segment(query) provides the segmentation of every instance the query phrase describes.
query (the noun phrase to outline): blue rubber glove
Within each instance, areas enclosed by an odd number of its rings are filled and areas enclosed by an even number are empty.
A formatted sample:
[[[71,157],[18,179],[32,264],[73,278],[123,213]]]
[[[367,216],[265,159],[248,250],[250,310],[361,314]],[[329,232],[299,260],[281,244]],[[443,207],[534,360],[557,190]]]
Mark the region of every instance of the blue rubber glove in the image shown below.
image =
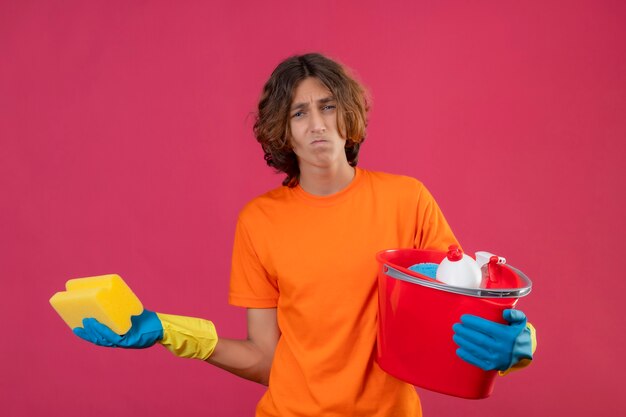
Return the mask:
[[[503,317],[509,324],[501,324],[472,315],[461,315],[461,322],[453,325],[454,334],[453,340],[459,347],[456,352],[461,359],[486,371],[493,370],[505,371],[523,359],[532,359],[532,344],[530,330],[526,327],[527,321],[525,314],[518,310],[508,309],[503,311]]]
[[[77,327],[72,330],[79,337],[87,341],[100,346],[138,349],[150,347],[163,338],[163,327],[161,322],[156,313],[144,309],[140,315],[132,316],[131,321],[132,325],[130,330],[125,334],[120,336],[94,318],[87,318],[83,319],[83,328]]]

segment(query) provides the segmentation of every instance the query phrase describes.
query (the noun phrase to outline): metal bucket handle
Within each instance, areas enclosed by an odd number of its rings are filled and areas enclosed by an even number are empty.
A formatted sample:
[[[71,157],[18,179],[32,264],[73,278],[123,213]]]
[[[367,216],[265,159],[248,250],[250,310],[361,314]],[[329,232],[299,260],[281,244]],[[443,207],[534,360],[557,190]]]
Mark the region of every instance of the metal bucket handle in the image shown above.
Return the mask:
[[[532,286],[530,279],[522,272],[508,264],[507,267],[513,270],[521,279],[525,285],[520,288],[496,289],[466,288],[453,286],[434,281],[431,281],[410,276],[384,263],[383,268],[383,272],[390,277],[411,283],[452,293],[482,298],[517,298],[525,296],[530,293]]]

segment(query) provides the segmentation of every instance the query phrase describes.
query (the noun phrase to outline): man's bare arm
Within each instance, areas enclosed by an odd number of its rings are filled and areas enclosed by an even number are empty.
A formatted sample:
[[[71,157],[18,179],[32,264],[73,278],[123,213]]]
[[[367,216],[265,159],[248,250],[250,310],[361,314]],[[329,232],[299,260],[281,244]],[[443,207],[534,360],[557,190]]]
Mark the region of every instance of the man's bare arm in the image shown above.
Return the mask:
[[[280,334],[277,322],[276,308],[268,308],[262,309],[248,308],[247,313],[248,335],[246,340],[225,339],[220,338],[207,362],[219,367],[238,376],[263,384],[268,385],[270,371],[275,350]]]

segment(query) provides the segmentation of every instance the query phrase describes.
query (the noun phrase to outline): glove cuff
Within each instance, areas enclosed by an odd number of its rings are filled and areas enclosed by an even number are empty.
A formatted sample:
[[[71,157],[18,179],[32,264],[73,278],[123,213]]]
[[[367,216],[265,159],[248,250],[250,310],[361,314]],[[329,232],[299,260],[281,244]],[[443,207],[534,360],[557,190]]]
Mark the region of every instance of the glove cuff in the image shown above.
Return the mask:
[[[210,321],[198,318],[157,313],[157,314],[163,325],[163,338],[158,342],[175,355],[179,357],[206,360],[213,352],[218,341],[218,338],[214,324]]]
[[[525,357],[521,358],[518,362],[513,364],[509,369],[502,371],[497,372],[500,376],[504,376],[514,371],[522,369],[530,365],[532,362],[533,357],[532,356],[535,353],[537,345],[536,335],[536,331],[533,325],[527,322],[524,331],[529,332],[529,336],[531,345],[531,357]]]

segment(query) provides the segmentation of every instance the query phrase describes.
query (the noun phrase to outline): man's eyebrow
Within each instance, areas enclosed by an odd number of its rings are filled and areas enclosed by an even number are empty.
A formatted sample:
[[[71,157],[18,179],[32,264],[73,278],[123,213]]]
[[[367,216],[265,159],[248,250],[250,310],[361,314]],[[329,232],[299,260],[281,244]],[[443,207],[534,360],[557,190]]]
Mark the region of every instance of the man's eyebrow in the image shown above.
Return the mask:
[[[303,102],[299,103],[294,103],[291,107],[291,111],[303,109],[308,108],[309,103]],[[318,105],[319,104],[325,104],[331,102],[336,101],[336,98],[333,96],[328,96],[317,100]]]

